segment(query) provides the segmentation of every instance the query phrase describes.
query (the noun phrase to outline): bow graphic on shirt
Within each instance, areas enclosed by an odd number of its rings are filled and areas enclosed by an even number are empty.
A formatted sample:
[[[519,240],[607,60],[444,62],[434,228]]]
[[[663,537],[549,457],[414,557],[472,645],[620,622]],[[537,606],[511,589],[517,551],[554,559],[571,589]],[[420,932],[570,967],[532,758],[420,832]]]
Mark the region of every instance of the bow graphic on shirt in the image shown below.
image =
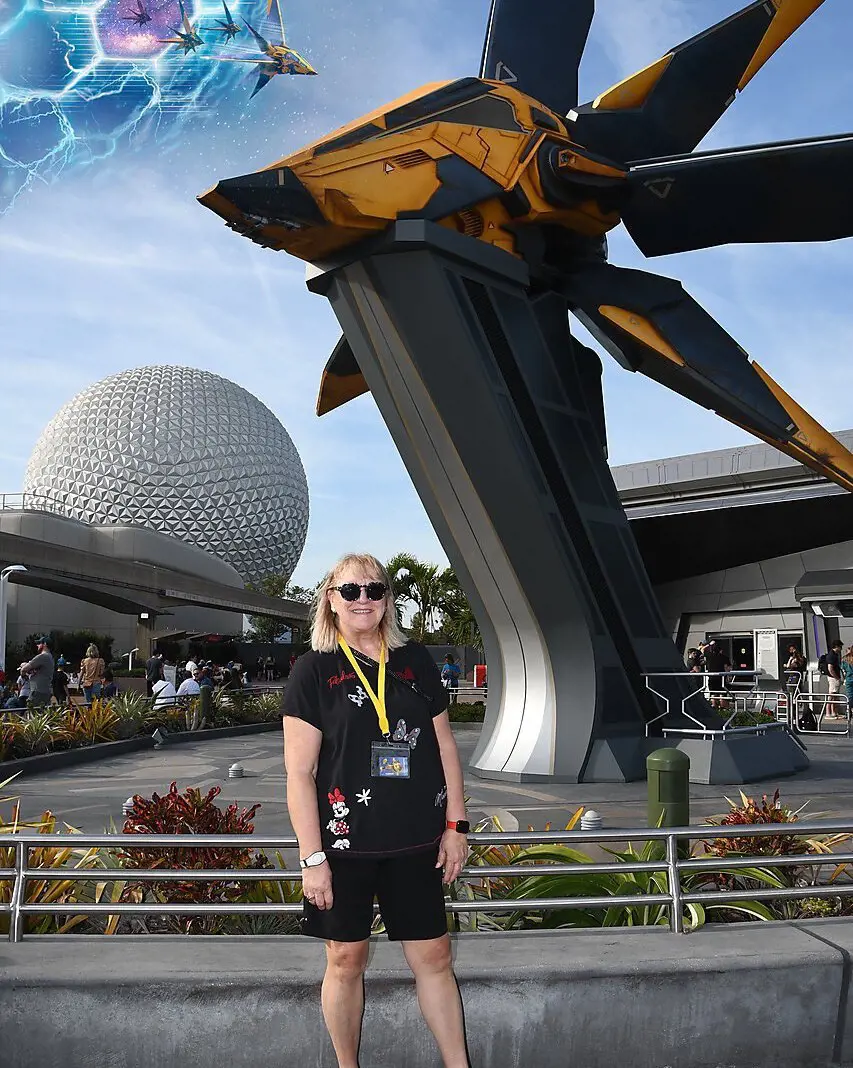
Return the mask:
[[[360,685],[356,688],[356,693],[347,695],[349,700],[357,704],[360,709],[364,702],[369,697]]]
[[[407,742],[413,750],[416,747],[418,738],[421,732],[420,728],[416,728],[407,734],[407,726],[404,719],[399,719],[392,736],[394,742]]]

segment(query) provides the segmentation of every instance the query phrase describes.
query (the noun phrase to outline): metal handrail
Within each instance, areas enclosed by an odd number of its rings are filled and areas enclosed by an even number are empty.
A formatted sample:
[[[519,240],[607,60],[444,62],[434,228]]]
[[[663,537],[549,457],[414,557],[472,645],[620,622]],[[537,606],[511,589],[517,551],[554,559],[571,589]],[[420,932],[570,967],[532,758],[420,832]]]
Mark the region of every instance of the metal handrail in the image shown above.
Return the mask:
[[[791,824],[711,825],[671,828],[617,828],[586,831],[512,832],[477,832],[467,837],[470,846],[607,843],[621,843],[632,840],[665,842],[665,857],[659,861],[560,864],[478,865],[463,868],[461,879],[476,883],[492,877],[526,878],[533,874],[666,873],[668,892],[621,896],[447,901],[446,908],[451,913],[474,912],[542,911],[657,905],[668,907],[671,931],[684,933],[684,904],[719,903],[743,895],[743,891],[686,892],[681,883],[682,872],[716,871],[755,867],[823,866],[853,863],[853,852],[778,856],[682,858],[678,851],[683,843],[699,839],[767,837],[783,833],[800,838],[813,834],[853,833],[853,819],[801,821]],[[158,848],[298,849],[296,836],[77,834],[41,834],[21,832],[2,837],[2,845],[15,849],[15,867],[0,869],[0,882],[13,882],[10,902],[0,904],[0,913],[11,914],[10,941],[19,943],[24,937],[24,916],[75,913],[95,915],[217,915],[297,913],[303,909],[301,903],[254,903],[226,902],[214,904],[157,902],[45,903],[25,901],[28,880],[155,881],[163,884],[178,881],[301,881],[301,869],[169,869],[29,867],[29,852],[33,847],[111,848],[118,851]],[[838,897],[853,893],[853,881],[849,884],[747,891],[749,899],[762,900]]]
[[[65,502],[47,494],[27,492],[16,492],[12,493],[0,493],[0,510],[27,511],[25,510],[46,511],[68,517],[73,517],[71,511]]]
[[[813,693],[801,692],[794,700],[789,715],[793,720],[799,733],[826,736],[850,737],[851,731],[851,714],[848,700],[845,694]],[[840,718],[844,720],[845,730],[822,730],[821,726],[827,714],[827,710],[833,706],[838,707],[841,711]],[[799,726],[803,710],[808,709],[814,714],[815,705],[821,705],[820,710],[816,716],[817,728],[813,730]]]
[[[727,677],[747,677],[756,679],[764,673],[759,670],[730,670],[725,672],[693,671],[667,672],[649,672],[642,675],[647,690],[664,702],[665,710],[661,713],[646,722],[646,737],[650,735],[651,726],[670,715],[671,711],[670,699],[667,695],[661,693],[650,684],[650,679],[680,678],[703,679],[702,686],[682,698],[680,712],[684,717],[694,723],[700,728],[704,728],[703,722],[686,711],[687,701],[701,694],[706,695],[706,680],[723,676]]]

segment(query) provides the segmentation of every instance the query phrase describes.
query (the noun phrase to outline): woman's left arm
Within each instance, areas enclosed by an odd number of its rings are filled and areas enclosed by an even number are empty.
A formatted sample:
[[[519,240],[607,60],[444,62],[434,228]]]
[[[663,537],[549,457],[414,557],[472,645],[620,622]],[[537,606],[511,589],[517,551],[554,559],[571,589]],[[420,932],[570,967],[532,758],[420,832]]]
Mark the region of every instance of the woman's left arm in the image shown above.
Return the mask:
[[[464,792],[464,780],[457,747],[446,710],[432,719],[439,748],[441,761],[447,788],[447,819],[453,822],[466,819]],[[436,867],[444,867],[444,882],[449,885],[459,876],[468,854],[467,836],[454,830],[446,829],[442,837]]]

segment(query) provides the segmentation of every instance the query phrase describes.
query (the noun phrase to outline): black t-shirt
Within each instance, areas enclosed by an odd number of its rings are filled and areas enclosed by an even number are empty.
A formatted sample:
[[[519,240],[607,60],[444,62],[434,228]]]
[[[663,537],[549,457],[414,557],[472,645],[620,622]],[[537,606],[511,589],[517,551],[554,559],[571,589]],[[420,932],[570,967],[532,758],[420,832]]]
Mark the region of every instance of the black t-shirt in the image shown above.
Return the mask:
[[[371,776],[372,742],[383,742],[375,708],[343,652],[303,654],[293,667],[283,697],[283,714],[304,720],[323,732],[316,779],[323,848],[352,856],[391,856],[430,847],[439,840],[445,829],[446,785],[432,719],[447,709],[449,698],[430,654],[422,645],[412,642],[391,652],[386,666],[385,705],[392,734],[402,727],[411,744],[410,778],[380,778]],[[356,653],[360,668],[376,693],[378,682],[378,663]]]
[[[827,667],[827,674],[835,678],[840,678],[841,672],[841,664],[840,655],[837,650],[830,650],[827,655],[826,661]],[[828,669],[833,668],[835,669],[835,675]]]
[[[146,661],[146,681],[153,683],[159,681],[162,677],[162,663],[159,657],[153,656]]]
[[[726,669],[727,659],[724,651],[715,647],[708,647],[705,651],[704,658],[706,671],[711,672],[722,672]]]

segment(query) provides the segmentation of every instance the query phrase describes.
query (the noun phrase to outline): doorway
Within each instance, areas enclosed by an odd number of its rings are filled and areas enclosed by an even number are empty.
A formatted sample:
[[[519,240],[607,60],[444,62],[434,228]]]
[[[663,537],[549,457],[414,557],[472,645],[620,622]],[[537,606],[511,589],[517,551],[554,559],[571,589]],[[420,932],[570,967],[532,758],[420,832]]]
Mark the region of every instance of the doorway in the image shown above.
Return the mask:
[[[755,664],[754,636],[750,634],[743,634],[727,635],[713,634],[707,636],[714,638],[717,644],[725,654],[732,670],[754,670]]]

